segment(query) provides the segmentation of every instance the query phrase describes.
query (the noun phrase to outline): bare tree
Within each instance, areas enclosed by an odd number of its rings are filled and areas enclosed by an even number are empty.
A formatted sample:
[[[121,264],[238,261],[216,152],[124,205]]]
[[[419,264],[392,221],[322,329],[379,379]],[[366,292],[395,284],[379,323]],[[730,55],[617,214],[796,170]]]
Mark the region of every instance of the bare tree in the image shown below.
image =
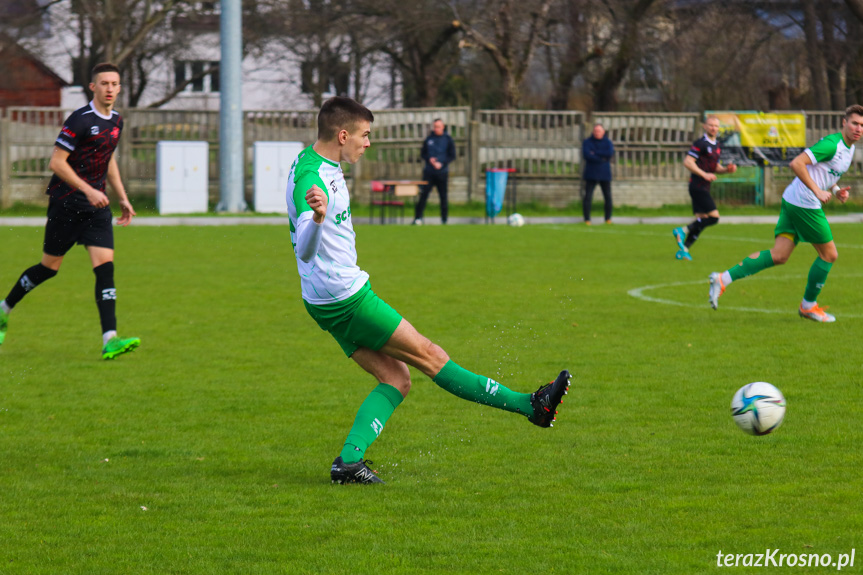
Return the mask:
[[[460,52],[456,38],[461,31],[457,22],[453,21],[452,14],[447,6],[435,0],[421,0],[406,3],[402,0],[354,0],[352,8],[362,21],[362,28],[370,32],[367,43],[370,48],[383,54],[395,65],[402,79],[403,97],[406,107],[438,105],[438,93],[441,86],[459,63]]]
[[[485,0],[476,12],[476,16],[469,21],[460,18],[458,8],[455,4],[451,4],[458,23],[472,47],[484,52],[490,57],[500,76],[504,87],[504,97],[503,106],[509,108],[519,107],[521,97],[520,88],[539,44],[542,32],[548,27],[550,8],[554,0]]]
[[[322,104],[324,94],[333,92],[339,95],[349,96],[350,83],[352,42],[348,33],[351,25],[351,14],[347,3],[339,3],[326,0],[289,0],[285,2],[275,0],[269,4],[271,11],[265,34],[274,40],[275,44],[290,53],[300,68],[299,83],[302,91],[311,95],[315,108]]]
[[[815,0],[802,0],[803,16],[802,26],[805,37],[805,46],[815,102],[818,109],[828,109],[828,94],[824,72],[824,60],[818,35],[818,18],[816,9]]]
[[[381,46],[381,51],[388,55],[396,64],[405,78],[406,106],[437,106],[438,91],[454,66],[458,63],[459,51],[455,38],[460,30],[458,23],[452,21],[439,23],[432,30],[427,21],[413,20],[421,26],[399,27],[399,33],[392,42]]]
[[[858,21],[863,22],[863,0],[845,0],[846,4],[851,11],[858,20]]]
[[[841,14],[837,14],[831,2],[819,2],[818,7],[818,12],[823,38],[822,44],[825,61],[825,70],[830,98],[831,109],[841,109],[845,107],[845,92],[842,86],[843,74],[846,61],[845,56],[844,27],[847,21]]]
[[[741,3],[723,4],[677,11],[673,16],[674,37],[662,49],[663,59],[661,90],[665,109],[676,110],[789,108],[793,104],[802,104],[806,84],[797,70],[806,67],[799,40],[787,32],[798,25],[793,22],[778,23],[775,18],[761,17],[754,6]],[[722,42],[708,40],[721,29]]]
[[[574,80],[585,72],[588,64],[602,56],[607,42],[601,42],[591,29],[594,20],[593,9],[596,3],[592,0],[572,0],[558,3],[554,8],[554,15],[550,20],[542,38],[545,66],[551,80],[550,108],[554,110],[563,110],[568,108],[570,95]]]
[[[636,58],[642,37],[643,23],[655,3],[661,3],[661,0],[636,0],[632,2],[622,2],[612,9],[612,21],[621,23],[619,35],[619,42],[613,55],[594,85],[595,96],[594,101],[596,110],[615,110],[617,106],[617,91],[623,81],[628,70]]]

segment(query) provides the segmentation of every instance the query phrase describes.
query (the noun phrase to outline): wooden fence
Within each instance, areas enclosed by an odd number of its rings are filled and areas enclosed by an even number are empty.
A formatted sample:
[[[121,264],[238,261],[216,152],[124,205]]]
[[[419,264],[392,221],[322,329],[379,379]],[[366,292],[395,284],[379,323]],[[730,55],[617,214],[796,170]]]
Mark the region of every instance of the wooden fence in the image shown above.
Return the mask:
[[[683,165],[683,159],[692,142],[700,136],[702,132],[700,115],[693,113],[688,114],[668,113],[623,113],[599,112],[592,115],[591,124],[601,123],[615,146],[615,161],[612,166],[613,178],[621,180],[634,179],[685,180],[690,174]]]
[[[495,167],[516,168],[518,178],[552,186],[581,178],[581,143],[591,130],[583,111],[472,111],[465,107],[375,111],[371,147],[357,166],[344,166],[356,185],[372,179],[418,178],[423,170],[419,150],[435,119],[442,118],[455,142],[457,158],[450,167],[451,176],[466,179],[468,196],[479,195],[484,169]],[[589,120],[602,123],[617,148],[612,170],[615,180],[683,181],[689,176],[682,163],[691,142],[700,136],[702,115],[693,113],[596,113]],[[219,112],[132,109],[123,111],[125,127],[117,157],[127,189],[134,194],[154,194],[155,190],[157,142],[164,140],[199,140],[209,142],[211,192],[218,190]],[[7,109],[0,122],[0,205],[7,207],[14,201],[37,201],[43,198],[48,161],[58,130],[71,109],[18,107]],[[247,194],[251,192],[254,141],[296,141],[311,144],[317,135],[316,112],[307,110],[286,111],[244,111],[244,132]],[[807,145],[840,128],[842,116],[840,112],[806,112]],[[863,162],[855,161],[851,174],[863,175]]]

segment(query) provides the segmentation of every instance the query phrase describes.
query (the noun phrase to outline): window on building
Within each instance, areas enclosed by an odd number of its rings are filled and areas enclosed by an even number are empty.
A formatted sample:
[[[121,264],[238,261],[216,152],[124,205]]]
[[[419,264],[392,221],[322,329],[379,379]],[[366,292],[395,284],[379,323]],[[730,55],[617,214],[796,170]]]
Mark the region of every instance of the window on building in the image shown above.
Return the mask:
[[[186,92],[192,92],[215,93],[220,92],[220,77],[218,69],[205,75],[204,73],[208,68],[219,65],[219,62],[195,60],[197,61],[176,61],[174,66],[175,84],[178,87],[191,80],[182,91]]]

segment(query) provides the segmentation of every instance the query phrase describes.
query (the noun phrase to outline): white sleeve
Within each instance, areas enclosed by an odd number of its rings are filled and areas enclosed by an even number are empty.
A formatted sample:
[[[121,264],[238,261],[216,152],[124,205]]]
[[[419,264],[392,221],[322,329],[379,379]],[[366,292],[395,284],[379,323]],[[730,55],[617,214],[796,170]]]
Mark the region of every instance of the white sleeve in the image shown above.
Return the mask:
[[[298,257],[308,264],[317,253],[321,243],[322,236],[323,224],[318,224],[313,221],[314,211],[307,211],[300,214],[297,223],[297,237],[296,252]]]

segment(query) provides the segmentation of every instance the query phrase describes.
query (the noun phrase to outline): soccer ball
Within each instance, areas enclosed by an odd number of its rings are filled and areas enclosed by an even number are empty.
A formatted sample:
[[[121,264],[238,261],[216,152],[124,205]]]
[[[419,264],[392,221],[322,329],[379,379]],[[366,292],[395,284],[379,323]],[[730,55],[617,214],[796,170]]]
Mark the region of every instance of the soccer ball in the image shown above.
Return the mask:
[[[731,403],[731,414],[736,424],[744,431],[753,435],[767,435],[779,427],[783,421],[786,409],[786,401],[781,391],[770,383],[762,382],[756,382],[745,385],[736,392]]]
[[[515,227],[522,227],[525,222],[524,218],[521,214],[517,213],[512,213],[508,218],[508,225]]]

